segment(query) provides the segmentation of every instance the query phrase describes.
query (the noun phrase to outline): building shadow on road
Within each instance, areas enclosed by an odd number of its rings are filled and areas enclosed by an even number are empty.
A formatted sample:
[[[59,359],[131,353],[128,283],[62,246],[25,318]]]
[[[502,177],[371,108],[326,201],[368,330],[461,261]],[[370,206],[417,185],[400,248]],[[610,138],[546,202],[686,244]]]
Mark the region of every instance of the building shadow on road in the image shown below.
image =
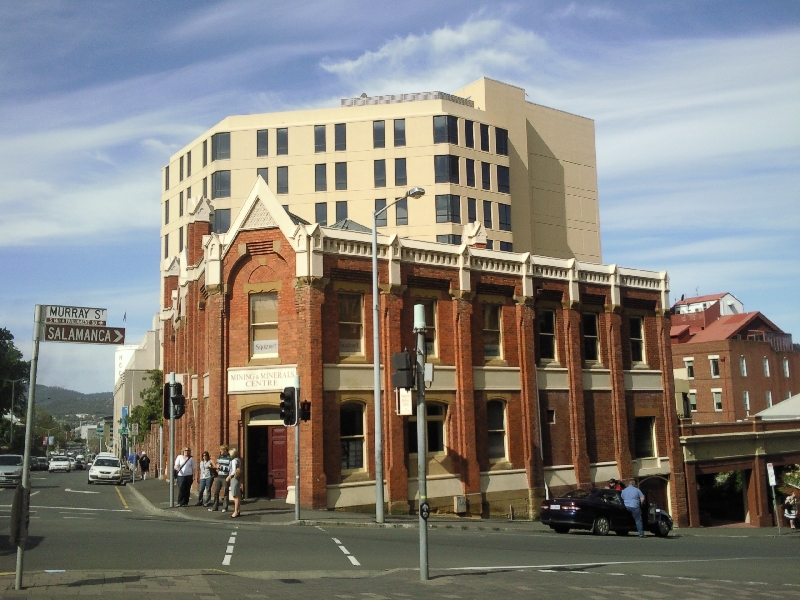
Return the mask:
[[[17,547],[10,544],[8,536],[0,534],[0,556],[5,556],[16,555],[17,551]],[[28,536],[25,547],[26,552],[27,551],[34,549],[41,543],[44,538],[43,536]]]

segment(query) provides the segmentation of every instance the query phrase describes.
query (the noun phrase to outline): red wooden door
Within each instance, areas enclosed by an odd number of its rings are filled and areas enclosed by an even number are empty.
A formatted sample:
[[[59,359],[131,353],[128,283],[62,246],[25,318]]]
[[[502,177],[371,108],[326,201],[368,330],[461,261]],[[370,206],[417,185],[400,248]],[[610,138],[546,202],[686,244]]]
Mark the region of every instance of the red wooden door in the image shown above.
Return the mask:
[[[287,428],[282,426],[269,426],[268,431],[268,494],[270,498],[281,499],[285,499],[287,495]]]

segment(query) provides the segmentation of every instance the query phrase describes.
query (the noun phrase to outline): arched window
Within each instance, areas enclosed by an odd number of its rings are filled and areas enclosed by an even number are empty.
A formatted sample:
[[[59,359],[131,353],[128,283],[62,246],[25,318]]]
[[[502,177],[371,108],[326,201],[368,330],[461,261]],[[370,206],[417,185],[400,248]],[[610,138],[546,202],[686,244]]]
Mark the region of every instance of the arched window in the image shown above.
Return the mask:
[[[340,430],[341,452],[341,471],[347,471],[360,470],[364,468],[364,405],[359,402],[348,402],[342,404],[340,408]]]
[[[446,404],[434,403],[426,403],[426,421],[427,453],[443,453],[445,449],[444,424],[447,408]],[[417,431],[416,406],[415,405],[413,415],[408,418],[407,430],[409,443],[409,454],[415,454],[418,452]]]
[[[498,400],[492,400],[487,403],[488,455],[490,460],[501,460],[506,459],[507,454],[506,449],[506,427],[505,402]]]

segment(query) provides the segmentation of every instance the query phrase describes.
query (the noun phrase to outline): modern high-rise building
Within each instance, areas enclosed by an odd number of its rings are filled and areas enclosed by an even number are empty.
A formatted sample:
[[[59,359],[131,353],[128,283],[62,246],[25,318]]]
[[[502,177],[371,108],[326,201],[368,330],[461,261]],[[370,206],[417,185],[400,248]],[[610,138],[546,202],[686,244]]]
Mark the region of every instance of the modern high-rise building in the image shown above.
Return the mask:
[[[176,152],[162,172],[162,251],[164,270],[186,244],[188,216],[201,197],[210,199],[214,210],[213,227],[216,232],[227,231],[260,175],[288,211],[308,222],[330,226],[346,218],[371,228],[372,211],[403,196],[410,186],[422,186],[427,193],[419,199],[410,198],[389,209],[378,223],[381,232],[420,240],[461,244],[465,225],[479,220],[486,228],[487,248],[601,263],[601,251],[593,120],[527,102],[522,88],[483,78],[451,94],[436,92],[342,99],[340,107],[247,115],[229,116]]]

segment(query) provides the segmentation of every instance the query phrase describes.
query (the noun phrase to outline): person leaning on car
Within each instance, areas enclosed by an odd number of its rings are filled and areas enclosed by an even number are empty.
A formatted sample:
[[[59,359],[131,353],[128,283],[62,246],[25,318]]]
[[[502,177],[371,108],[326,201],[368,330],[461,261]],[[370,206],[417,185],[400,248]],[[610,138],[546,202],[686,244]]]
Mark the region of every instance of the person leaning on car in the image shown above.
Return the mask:
[[[632,484],[625,487],[621,493],[621,497],[626,508],[632,515],[636,524],[639,538],[644,537],[644,533],[642,519],[642,507],[645,501],[645,497],[641,491]]]

